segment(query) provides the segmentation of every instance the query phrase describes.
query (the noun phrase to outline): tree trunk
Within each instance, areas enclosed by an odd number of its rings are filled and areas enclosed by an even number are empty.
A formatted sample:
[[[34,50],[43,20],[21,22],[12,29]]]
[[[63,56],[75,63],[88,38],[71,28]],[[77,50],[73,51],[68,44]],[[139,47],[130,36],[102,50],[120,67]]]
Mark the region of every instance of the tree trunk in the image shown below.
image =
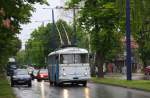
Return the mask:
[[[98,69],[98,77],[100,78],[104,78],[103,69],[103,67],[104,59],[101,52],[99,51],[97,51],[96,54],[96,59],[95,64],[97,65]]]
[[[2,65],[0,65],[0,75],[4,74],[4,69]]]

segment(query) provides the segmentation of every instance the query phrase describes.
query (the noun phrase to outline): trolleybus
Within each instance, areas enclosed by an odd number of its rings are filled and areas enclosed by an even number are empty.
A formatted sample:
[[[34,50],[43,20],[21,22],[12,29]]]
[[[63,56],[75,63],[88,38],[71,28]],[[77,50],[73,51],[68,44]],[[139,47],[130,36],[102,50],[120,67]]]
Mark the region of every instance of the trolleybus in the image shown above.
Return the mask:
[[[91,78],[89,62],[89,58],[88,51],[86,49],[75,47],[66,47],[61,49],[60,49],[56,51],[52,52],[48,55],[48,73],[50,84],[58,85],[61,84],[66,83],[70,83],[83,84],[83,86],[86,86],[88,80]]]

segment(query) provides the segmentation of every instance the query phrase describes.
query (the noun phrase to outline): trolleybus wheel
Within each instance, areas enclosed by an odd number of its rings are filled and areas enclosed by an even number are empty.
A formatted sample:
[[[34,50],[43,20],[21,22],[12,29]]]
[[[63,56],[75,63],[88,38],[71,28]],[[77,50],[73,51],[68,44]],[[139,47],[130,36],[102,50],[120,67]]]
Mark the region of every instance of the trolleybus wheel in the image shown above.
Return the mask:
[[[87,85],[87,81],[84,81],[83,84],[83,86],[86,86]]]
[[[54,86],[58,86],[58,84],[55,80],[54,85]]]
[[[53,82],[51,81],[49,81],[51,86],[52,84],[53,86]]]

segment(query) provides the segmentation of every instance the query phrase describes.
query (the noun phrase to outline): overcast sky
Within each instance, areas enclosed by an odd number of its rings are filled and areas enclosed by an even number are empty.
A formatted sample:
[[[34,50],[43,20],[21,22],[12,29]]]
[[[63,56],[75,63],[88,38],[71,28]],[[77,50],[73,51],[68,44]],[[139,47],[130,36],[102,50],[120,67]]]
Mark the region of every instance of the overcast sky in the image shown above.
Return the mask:
[[[64,6],[64,1],[66,0],[46,0],[48,1],[50,5],[49,6],[36,4],[34,5],[36,9],[36,12],[33,13],[31,19],[31,23],[24,25],[20,26],[23,28],[21,32],[22,33],[18,35],[22,42],[22,49],[24,49],[25,43],[30,37],[30,35],[34,29],[39,27],[43,22],[45,26],[48,22],[50,22],[52,18],[51,15],[51,9],[42,9],[45,8],[53,8],[57,6]],[[71,21],[72,19],[65,17],[68,16],[72,17],[72,15],[70,15],[70,12],[65,12],[61,10],[56,10],[58,9],[54,10],[55,14],[55,20],[59,20],[57,19],[62,18],[68,21]]]

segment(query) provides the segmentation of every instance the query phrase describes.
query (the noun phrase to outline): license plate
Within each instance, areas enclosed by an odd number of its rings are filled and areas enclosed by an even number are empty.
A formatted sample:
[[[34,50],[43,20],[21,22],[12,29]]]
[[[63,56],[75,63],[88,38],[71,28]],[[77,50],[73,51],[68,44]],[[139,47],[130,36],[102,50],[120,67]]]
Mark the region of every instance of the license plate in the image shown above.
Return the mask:
[[[74,77],[73,79],[78,79],[78,77]]]
[[[26,81],[18,81],[18,83],[24,83]]]

